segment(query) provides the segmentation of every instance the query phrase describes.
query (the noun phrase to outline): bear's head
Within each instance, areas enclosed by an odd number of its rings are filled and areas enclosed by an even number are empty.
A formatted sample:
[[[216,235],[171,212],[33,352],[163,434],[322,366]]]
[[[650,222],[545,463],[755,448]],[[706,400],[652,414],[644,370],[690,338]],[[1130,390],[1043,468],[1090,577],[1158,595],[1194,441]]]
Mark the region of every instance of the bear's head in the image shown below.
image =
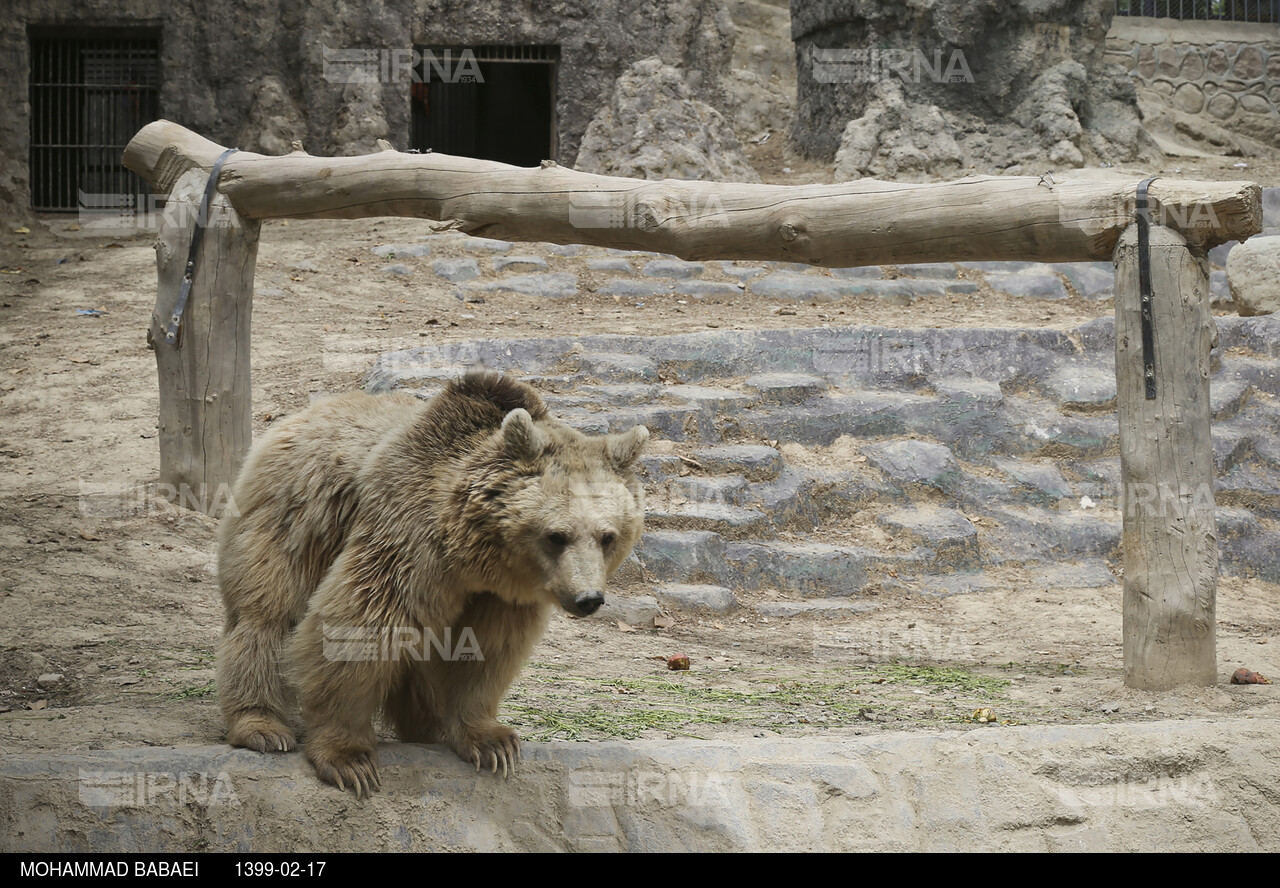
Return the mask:
[[[551,420],[535,421],[524,408],[508,412],[498,433],[503,470],[489,477],[486,494],[499,518],[495,525],[504,575],[491,591],[505,598],[527,604],[553,601],[573,616],[589,616],[604,603],[604,586],[633,549],[643,532],[643,490],[633,468],[650,434],[643,425],[621,434],[591,436]]]

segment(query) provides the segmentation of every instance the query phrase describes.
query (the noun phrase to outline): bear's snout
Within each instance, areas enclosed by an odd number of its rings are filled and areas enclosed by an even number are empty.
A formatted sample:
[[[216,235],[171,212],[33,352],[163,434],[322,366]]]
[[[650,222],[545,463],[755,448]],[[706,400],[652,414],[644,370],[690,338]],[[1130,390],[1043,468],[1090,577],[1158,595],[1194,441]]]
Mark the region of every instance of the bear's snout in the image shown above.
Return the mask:
[[[582,593],[575,597],[574,604],[577,611],[580,616],[588,616],[597,611],[604,601],[603,593],[596,591]]]

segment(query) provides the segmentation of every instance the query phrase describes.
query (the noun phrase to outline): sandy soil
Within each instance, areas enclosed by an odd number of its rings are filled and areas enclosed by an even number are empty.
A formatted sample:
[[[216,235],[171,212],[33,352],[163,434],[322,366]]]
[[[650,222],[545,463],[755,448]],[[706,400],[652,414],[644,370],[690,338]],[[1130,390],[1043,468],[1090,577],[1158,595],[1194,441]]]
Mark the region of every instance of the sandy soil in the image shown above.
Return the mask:
[[[151,237],[93,239],[73,230],[70,217],[46,217],[29,235],[0,230],[0,540],[0,752],[218,743],[223,732],[214,697],[213,651],[222,618],[214,570],[214,520],[142,497],[135,515],[98,515],[81,493],[141,486],[157,477],[155,368],[144,339],[156,283]],[[748,607],[723,617],[677,610],[668,629],[630,629],[604,619],[578,621],[559,615],[507,703],[508,717],[530,738],[813,735],[973,723],[973,709],[990,707],[1000,722],[1038,723],[1280,715],[1276,686],[1230,686],[1226,679],[1238,666],[1280,675],[1280,588],[1257,582],[1224,578],[1218,591],[1220,681],[1215,687],[1156,694],[1128,691],[1121,684],[1120,589],[1046,591],[1011,569],[998,590],[937,600],[882,593],[868,614],[831,620],[760,618]],[[1111,310],[1110,303],[1017,301],[986,291],[903,309],[866,302],[794,306],[794,315],[749,297],[727,302],[658,297],[638,306],[591,293],[595,279],[580,260],[549,256],[552,269],[579,272],[584,295],[563,302],[489,293],[484,303],[463,303],[428,270],[431,259],[464,254],[459,245],[403,262],[418,269],[411,277],[384,273],[371,245],[410,242],[427,232],[422,222],[374,220],[354,223],[268,223],[262,231],[257,288],[253,342],[255,429],[306,405],[313,394],[357,388],[375,356],[390,349],[498,336],[601,332],[673,333],[710,328],[793,327],[829,324],[1071,326]],[[1280,181],[1280,170],[1234,169],[1228,159],[1181,166],[1183,176]],[[692,659],[689,672],[668,672],[664,657],[681,651]],[[43,688],[36,679],[48,673],[63,677]]]

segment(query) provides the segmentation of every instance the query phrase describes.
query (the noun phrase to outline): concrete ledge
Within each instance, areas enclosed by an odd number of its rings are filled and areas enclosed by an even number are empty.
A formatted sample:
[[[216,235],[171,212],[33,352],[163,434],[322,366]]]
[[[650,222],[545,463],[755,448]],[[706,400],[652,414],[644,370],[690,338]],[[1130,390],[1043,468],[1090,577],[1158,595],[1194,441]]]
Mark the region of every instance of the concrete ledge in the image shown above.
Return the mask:
[[[1185,43],[1210,45],[1221,42],[1237,42],[1251,44],[1273,42],[1280,39],[1280,25],[1270,23],[1194,20],[1180,20],[1167,18],[1120,16],[1113,17],[1107,38],[1127,40],[1140,44]]]
[[[886,733],[835,740],[771,738],[737,742],[667,741],[527,744],[520,774],[508,780],[471,770],[444,748],[389,744],[380,749],[384,791],[365,802],[318,783],[301,754],[274,757],[221,747],[135,749],[54,755],[23,754],[0,757],[0,852],[98,851],[597,850],[895,850],[908,851],[1109,850],[1256,850],[1280,847],[1280,720],[1240,719],[1056,727],[998,726],[941,733]]]

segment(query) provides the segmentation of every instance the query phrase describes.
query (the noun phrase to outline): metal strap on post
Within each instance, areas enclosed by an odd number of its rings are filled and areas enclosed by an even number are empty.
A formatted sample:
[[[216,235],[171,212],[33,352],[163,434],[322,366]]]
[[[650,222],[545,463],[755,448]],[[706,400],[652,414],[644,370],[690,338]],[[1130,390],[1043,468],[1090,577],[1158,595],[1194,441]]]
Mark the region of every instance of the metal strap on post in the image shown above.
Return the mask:
[[[223,152],[217,159],[211,171],[202,199],[191,241],[186,264],[177,300],[175,304],[165,336],[166,343],[175,346],[179,343],[182,319],[193,281],[197,257],[202,243],[203,233],[209,222],[209,211],[212,198],[225,160],[239,149],[231,148]]]
[[[1151,281],[1150,248],[1150,212],[1148,202],[1148,185],[1158,177],[1153,176],[1145,179],[1138,185],[1136,199],[1136,219],[1138,227],[1138,261],[1141,314],[1143,373],[1145,385],[1145,399],[1150,400],[1156,399],[1154,326]]]

